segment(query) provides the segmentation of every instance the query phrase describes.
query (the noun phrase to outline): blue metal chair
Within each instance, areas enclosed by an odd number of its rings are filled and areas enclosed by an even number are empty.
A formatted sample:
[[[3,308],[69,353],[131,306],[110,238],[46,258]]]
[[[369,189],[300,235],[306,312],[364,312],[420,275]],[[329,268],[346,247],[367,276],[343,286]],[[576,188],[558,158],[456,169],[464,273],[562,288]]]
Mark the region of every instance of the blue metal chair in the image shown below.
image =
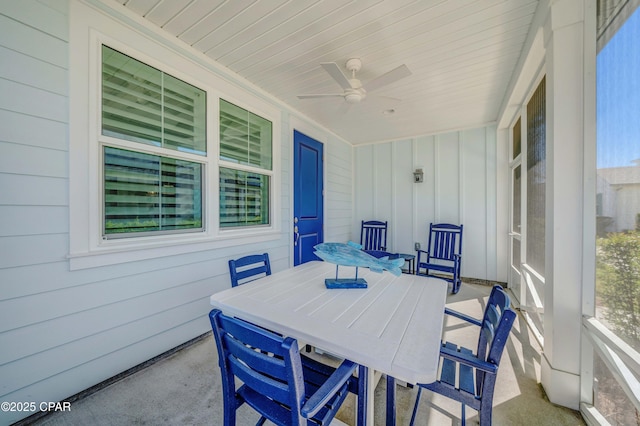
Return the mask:
[[[358,365],[345,359],[338,368],[332,368],[299,354],[297,341],[289,337],[285,338],[242,320],[226,316],[220,310],[214,309],[209,315],[218,352],[219,364],[221,370],[224,405],[224,426],[236,425],[236,410],[246,402],[262,416],[257,424],[261,425],[267,420],[278,425],[325,425],[331,422],[349,392],[358,393],[358,389],[364,387],[353,375]],[[236,377],[241,381],[242,385],[236,388]],[[364,398],[359,398],[359,405]]]
[[[427,250],[418,250],[418,256],[416,274],[442,278],[452,283],[452,293],[456,293],[460,290],[461,280],[460,274],[461,268],[462,235],[463,229],[463,225],[456,225],[444,223],[436,224],[431,223],[429,230],[429,238]],[[420,269],[426,269],[423,274]]]
[[[228,261],[232,287],[234,287],[256,279],[262,276],[266,276],[271,275],[271,270],[268,252],[260,255],[250,255],[234,260],[230,260]]]
[[[384,222],[380,221],[361,221],[361,229],[360,244],[363,250],[367,252],[386,252],[387,246],[387,221]],[[369,253],[371,254],[375,256],[375,253]]]
[[[481,426],[490,426],[492,419],[492,403],[497,374],[502,354],[517,313],[510,308],[510,301],[508,296],[500,286],[494,286],[487,303],[482,320],[478,320],[456,311],[447,308],[444,313],[454,316],[480,327],[477,349],[475,355],[470,349],[448,342],[443,342],[440,350],[441,370],[440,376],[437,381],[429,384],[419,384],[417,396],[410,424],[413,425],[417,411],[421,392],[423,388],[446,396],[462,403],[461,423],[465,426],[465,405],[477,410]]]

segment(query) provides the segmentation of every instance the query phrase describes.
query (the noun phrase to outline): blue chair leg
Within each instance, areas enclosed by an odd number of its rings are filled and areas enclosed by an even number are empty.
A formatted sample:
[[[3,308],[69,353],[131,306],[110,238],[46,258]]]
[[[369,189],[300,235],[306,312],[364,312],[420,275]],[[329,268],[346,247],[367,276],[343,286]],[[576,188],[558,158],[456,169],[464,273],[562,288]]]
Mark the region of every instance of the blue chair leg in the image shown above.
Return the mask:
[[[394,377],[387,375],[387,379],[386,386],[387,386],[386,393],[386,426],[395,426],[396,422],[396,388],[395,381]]]
[[[416,398],[416,402],[415,402],[413,410],[412,415],[410,422],[410,426],[413,426],[417,412],[421,394],[422,388],[423,387],[418,386],[418,392]]]
[[[461,279],[456,275],[453,276],[452,285],[452,294],[456,294],[459,292],[461,285]]]
[[[465,426],[466,424],[466,416],[465,409],[465,405],[463,402],[461,410],[461,426]]]
[[[367,421],[367,393],[369,384],[367,379],[368,373],[368,367],[359,364],[358,375],[358,396],[357,425],[360,426],[365,426]]]

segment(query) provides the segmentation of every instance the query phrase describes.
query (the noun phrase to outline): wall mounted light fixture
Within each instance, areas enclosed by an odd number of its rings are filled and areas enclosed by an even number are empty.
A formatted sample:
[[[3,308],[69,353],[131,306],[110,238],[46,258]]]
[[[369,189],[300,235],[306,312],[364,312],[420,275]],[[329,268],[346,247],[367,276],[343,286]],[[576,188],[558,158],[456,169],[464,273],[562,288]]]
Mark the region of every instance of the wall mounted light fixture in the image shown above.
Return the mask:
[[[414,176],[414,181],[415,183],[419,183],[423,182],[424,176],[423,170],[422,168],[417,168],[413,174]]]

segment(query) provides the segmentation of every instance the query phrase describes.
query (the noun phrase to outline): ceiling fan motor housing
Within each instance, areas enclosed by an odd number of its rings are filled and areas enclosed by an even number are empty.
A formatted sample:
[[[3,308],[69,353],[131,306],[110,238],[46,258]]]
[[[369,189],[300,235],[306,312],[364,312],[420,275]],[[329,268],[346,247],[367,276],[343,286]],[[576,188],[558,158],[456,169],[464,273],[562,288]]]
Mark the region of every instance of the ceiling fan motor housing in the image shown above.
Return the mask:
[[[358,93],[354,92],[355,93],[348,93],[344,96],[347,103],[354,104],[359,103],[362,99],[362,98]]]
[[[347,103],[353,104],[361,102],[366,96],[366,91],[360,87],[361,88],[347,89],[345,91],[344,97]]]
[[[352,58],[347,61],[345,66],[347,70],[351,71],[353,73],[357,72],[361,69],[362,63],[360,59],[358,58]]]

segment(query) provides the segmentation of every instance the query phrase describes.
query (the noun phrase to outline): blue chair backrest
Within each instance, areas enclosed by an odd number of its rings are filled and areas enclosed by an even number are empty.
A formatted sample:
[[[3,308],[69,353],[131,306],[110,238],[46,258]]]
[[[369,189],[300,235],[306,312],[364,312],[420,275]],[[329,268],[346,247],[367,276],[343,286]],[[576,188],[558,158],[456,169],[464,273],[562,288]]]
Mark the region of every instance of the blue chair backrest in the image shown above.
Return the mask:
[[[362,249],[366,251],[386,251],[387,247],[387,221],[361,221],[361,231],[360,244],[362,245]]]
[[[435,224],[431,223],[430,227],[428,247],[428,255],[429,259],[434,259],[452,261],[454,260],[454,255],[461,255],[462,245],[462,237],[463,225],[458,225],[443,223]]]
[[[248,282],[263,276],[271,275],[271,270],[269,256],[267,253],[259,255],[250,255],[237,259],[228,261],[232,287]]]
[[[300,414],[305,395],[302,364],[296,340],[289,337],[284,338],[274,333],[241,320],[223,315],[220,310],[214,309],[209,314],[218,351],[223,385],[224,398],[235,398],[235,383],[234,376],[241,380],[246,386],[278,403],[291,407],[291,424],[306,424],[306,420]],[[229,406],[234,406],[230,399]]]
[[[477,352],[478,358],[496,365],[499,365],[503,350],[508,339],[516,314],[510,307],[510,298],[502,287],[497,285],[493,287],[484,312],[478,343]],[[481,370],[476,370],[476,382],[479,387],[485,375]]]

